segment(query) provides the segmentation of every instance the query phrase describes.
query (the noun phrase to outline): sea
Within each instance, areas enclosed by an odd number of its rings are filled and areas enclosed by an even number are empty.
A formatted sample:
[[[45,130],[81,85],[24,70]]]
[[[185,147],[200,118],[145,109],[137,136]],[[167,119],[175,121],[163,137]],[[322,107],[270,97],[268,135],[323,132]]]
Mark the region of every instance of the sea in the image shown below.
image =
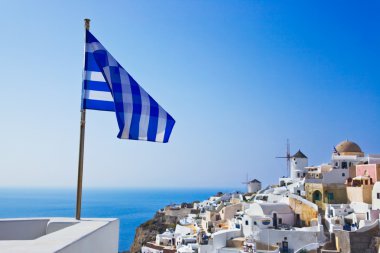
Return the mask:
[[[83,189],[82,204],[82,217],[111,218],[118,218],[120,222],[119,251],[125,251],[129,249],[133,242],[136,228],[141,224],[153,217],[156,212],[167,205],[206,199],[218,192],[232,192],[240,189],[195,188],[191,189],[134,188],[126,189],[114,189],[92,188],[90,189]],[[0,188],[0,218],[44,217],[75,217],[76,189],[45,189],[11,188]]]

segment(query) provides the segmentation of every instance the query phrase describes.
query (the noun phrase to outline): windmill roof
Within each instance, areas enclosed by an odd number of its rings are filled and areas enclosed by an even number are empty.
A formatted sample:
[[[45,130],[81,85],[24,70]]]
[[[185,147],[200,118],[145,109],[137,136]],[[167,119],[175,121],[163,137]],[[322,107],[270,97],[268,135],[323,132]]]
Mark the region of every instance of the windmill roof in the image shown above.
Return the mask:
[[[261,183],[259,180],[255,179],[254,179],[249,182],[256,183],[254,182]]]
[[[308,157],[299,150],[298,151],[298,152],[291,157],[300,158],[306,158]]]

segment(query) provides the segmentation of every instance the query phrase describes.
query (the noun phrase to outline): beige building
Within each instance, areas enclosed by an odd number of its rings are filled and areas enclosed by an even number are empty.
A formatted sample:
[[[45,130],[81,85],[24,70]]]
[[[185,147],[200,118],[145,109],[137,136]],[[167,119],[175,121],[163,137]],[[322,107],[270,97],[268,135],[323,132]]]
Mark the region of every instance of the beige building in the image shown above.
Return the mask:
[[[228,220],[232,219],[237,212],[242,211],[242,205],[241,203],[237,203],[239,204],[228,205],[222,208],[220,212],[220,216],[222,220]]]
[[[374,186],[371,178],[367,176],[359,176],[352,179],[348,178],[346,186],[347,194],[347,198],[350,203],[353,202],[361,202],[369,204],[372,204],[372,194],[373,186]]]
[[[229,204],[229,203],[224,206],[224,203],[222,203],[215,209],[217,210],[209,211],[211,210],[206,211],[205,215],[202,219],[202,220],[201,224],[203,229],[208,232],[215,232],[220,230],[227,229],[229,228],[228,221],[234,217],[236,213],[242,210],[242,205],[241,203],[235,204]]]
[[[204,217],[202,219],[202,223],[201,221],[202,228],[206,231],[211,232],[214,227],[214,223],[221,221],[221,217],[219,213],[215,211],[211,211],[207,210]]]

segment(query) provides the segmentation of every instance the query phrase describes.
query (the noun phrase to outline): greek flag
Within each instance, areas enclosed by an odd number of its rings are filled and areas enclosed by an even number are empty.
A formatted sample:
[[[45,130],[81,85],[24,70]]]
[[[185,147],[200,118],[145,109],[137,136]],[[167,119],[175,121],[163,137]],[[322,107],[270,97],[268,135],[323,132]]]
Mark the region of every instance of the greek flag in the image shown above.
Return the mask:
[[[167,143],[175,122],[171,115],[164,110],[128,73],[111,55],[88,30],[86,31],[85,64],[83,78],[82,101],[82,109],[88,109],[106,111],[115,111],[120,131],[117,138],[125,139],[142,140]]]

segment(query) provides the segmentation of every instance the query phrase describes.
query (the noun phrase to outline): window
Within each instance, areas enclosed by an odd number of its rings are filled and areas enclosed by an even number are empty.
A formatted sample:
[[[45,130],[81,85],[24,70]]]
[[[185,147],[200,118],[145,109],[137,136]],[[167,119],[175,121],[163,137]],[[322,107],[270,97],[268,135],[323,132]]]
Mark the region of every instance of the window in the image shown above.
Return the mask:
[[[297,173],[297,177],[300,177],[300,173],[298,171]]]
[[[282,218],[279,218],[278,223],[281,224],[282,224]]]
[[[345,173],[342,173],[342,177],[346,176],[345,175]]]
[[[257,225],[257,223],[258,222],[254,221],[254,225]]]
[[[380,199],[380,193],[377,193],[377,199]]]
[[[347,169],[347,162],[343,161],[345,162],[342,162],[342,169]]]
[[[245,222],[245,225],[249,225],[249,223],[247,219]]]
[[[328,198],[329,200],[333,200],[334,198],[334,197],[333,193],[328,193]]]

